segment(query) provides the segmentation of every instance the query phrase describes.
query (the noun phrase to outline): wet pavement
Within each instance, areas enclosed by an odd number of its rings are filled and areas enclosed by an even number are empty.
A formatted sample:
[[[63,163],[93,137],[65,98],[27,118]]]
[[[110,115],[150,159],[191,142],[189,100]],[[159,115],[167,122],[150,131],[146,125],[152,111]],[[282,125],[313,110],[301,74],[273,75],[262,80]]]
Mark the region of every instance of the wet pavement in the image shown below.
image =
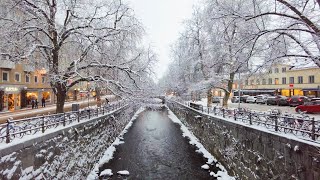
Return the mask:
[[[205,164],[207,160],[201,156],[202,155],[195,152],[196,147],[189,144],[188,140],[182,136],[182,132],[179,125],[174,123],[169,119],[167,110],[157,111],[147,110],[140,114],[124,137],[125,143],[118,146],[113,158],[109,163],[105,164],[100,168],[100,172],[106,169],[111,169],[114,175],[111,177],[104,177],[104,179],[193,179],[213,179],[209,174],[208,170],[201,169],[201,166]],[[122,176],[117,175],[117,172],[123,170],[128,170],[130,174],[129,176]]]

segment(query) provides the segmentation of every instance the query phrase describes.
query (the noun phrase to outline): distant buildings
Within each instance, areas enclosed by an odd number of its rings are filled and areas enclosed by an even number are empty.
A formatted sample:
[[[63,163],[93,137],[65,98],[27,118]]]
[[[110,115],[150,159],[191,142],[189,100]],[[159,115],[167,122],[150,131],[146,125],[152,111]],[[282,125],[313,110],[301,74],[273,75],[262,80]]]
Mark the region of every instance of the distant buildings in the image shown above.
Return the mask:
[[[255,95],[268,93],[269,94],[277,94],[287,96],[299,95],[303,95],[311,97],[320,97],[320,68],[316,66],[302,67],[304,66],[293,66],[280,64],[272,67],[267,73],[261,74],[252,75],[246,79],[244,83],[242,82],[241,90],[241,94]],[[235,83],[234,88],[234,94],[237,94],[237,86]]]

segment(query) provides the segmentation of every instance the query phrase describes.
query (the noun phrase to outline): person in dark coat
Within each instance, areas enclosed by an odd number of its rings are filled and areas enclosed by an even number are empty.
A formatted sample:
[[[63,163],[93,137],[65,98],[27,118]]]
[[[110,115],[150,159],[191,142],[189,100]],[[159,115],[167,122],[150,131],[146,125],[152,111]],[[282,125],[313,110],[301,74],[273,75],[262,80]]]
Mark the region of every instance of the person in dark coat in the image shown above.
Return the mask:
[[[31,100],[32,109],[36,108],[35,107],[35,101],[33,100]]]
[[[38,101],[39,100],[35,99],[35,108],[38,108]]]
[[[42,107],[45,107],[45,98],[43,97],[41,101],[42,101]]]
[[[106,103],[107,105],[109,102],[110,101],[106,98],[105,97]]]

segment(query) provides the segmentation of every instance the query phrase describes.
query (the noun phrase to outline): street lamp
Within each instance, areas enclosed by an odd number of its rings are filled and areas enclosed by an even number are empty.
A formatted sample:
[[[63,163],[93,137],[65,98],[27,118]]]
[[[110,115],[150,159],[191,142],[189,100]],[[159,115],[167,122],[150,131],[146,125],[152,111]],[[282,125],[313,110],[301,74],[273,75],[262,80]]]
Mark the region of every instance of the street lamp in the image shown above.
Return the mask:
[[[241,81],[240,78],[240,72],[238,72],[238,109],[240,109],[240,89],[241,91],[240,86]]]
[[[89,103],[90,93],[90,89],[89,88],[90,82],[88,82],[87,85],[87,89],[88,103],[88,110],[89,108]]]

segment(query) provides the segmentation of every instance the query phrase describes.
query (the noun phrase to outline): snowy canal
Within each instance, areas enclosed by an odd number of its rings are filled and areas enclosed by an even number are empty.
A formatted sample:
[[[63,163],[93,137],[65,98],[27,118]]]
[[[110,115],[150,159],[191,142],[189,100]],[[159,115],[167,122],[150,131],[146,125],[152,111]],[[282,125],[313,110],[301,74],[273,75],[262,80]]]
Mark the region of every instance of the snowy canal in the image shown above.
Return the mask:
[[[88,178],[89,179],[97,179],[97,175],[101,179],[116,179],[120,178],[137,179],[222,179],[232,179],[225,170],[215,159],[199,142],[177,118],[171,111],[164,107],[157,110],[146,109],[140,110],[140,113],[135,116],[121,135],[117,139],[113,146],[109,147],[104,156]]]

